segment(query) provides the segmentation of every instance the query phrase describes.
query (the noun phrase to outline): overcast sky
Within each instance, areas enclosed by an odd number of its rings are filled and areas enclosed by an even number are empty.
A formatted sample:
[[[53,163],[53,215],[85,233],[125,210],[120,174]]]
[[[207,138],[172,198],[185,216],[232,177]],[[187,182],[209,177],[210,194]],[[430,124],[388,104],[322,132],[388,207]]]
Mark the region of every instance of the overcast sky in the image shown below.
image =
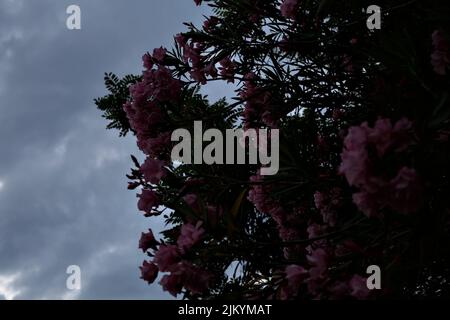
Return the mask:
[[[0,0],[0,270],[0,299],[58,299],[67,298],[96,299],[158,299],[170,297],[157,284],[150,286],[140,279],[139,266],[145,257],[136,247],[140,233],[150,227],[157,229],[161,227],[145,218],[137,211],[135,193],[126,189],[127,181],[125,176],[131,166],[129,155],[135,154],[142,158],[132,137],[118,138],[117,132],[104,130],[106,123],[93,103],[93,99],[106,93],[103,84],[103,74],[110,71],[121,75],[141,72],[141,57],[143,53],[161,45],[170,46],[173,35],[186,29],[181,22],[190,21],[199,24],[205,9],[200,9],[190,0]],[[82,290],[74,292],[66,290],[66,268],[70,265],[80,265],[82,273]],[[82,14],[82,30],[72,32],[66,28],[66,8],[71,4],[80,5]]]

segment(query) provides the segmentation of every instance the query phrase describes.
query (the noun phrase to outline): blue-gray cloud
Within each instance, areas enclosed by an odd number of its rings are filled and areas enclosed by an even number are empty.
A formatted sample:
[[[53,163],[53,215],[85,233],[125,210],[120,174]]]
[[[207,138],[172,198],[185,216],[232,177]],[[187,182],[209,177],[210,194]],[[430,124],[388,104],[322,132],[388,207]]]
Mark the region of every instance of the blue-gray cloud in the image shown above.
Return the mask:
[[[18,0],[0,0],[0,267],[0,297],[26,299],[95,298],[154,299],[169,298],[157,285],[149,286],[139,278],[138,267],[145,256],[136,248],[140,232],[149,227],[159,229],[158,221],[150,223],[137,212],[135,194],[126,190],[126,175],[130,166],[129,154],[139,154],[131,137],[119,139],[116,132],[104,130],[105,123],[93,103],[93,98],[106,94],[102,82],[103,72],[111,71],[121,75],[141,72],[141,54],[161,45],[170,46],[173,35],[184,29],[183,21],[200,21],[203,12],[188,0],[81,0],[73,1],[51,0],[30,1]],[[66,291],[66,267],[74,264],[80,266],[82,271],[82,290],[77,293]],[[82,30],[70,31],[66,28],[66,6],[76,3],[82,9]]]

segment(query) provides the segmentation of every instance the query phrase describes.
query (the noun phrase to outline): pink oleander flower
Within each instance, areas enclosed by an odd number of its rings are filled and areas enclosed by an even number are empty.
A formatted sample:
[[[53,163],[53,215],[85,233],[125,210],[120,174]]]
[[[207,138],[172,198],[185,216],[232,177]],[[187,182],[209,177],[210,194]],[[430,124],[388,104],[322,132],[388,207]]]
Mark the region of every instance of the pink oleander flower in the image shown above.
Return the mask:
[[[215,16],[212,16],[210,17],[204,21],[203,27],[206,31],[210,31],[215,28],[218,23],[219,23],[219,19]]]
[[[347,136],[344,141],[344,150],[341,155],[342,161],[339,172],[344,175],[351,186],[359,186],[364,184],[367,179],[369,158],[367,148],[367,130],[363,126],[350,128]]]
[[[390,206],[395,210],[401,213],[405,214],[415,212],[421,207],[422,201],[422,189],[419,180],[418,176],[415,170],[406,167],[402,167],[399,171],[396,177],[391,180],[390,183],[392,191],[390,193]]]
[[[139,199],[138,204],[138,208],[139,210],[150,214],[151,213],[153,208],[157,207],[160,204],[158,195],[153,191],[152,190],[144,189],[140,195],[138,195]]]
[[[181,82],[178,80],[173,78],[170,70],[165,67],[161,67],[155,72],[153,72],[147,80],[151,83],[152,95],[158,100],[163,102],[168,101],[175,101],[179,99],[181,92]]]
[[[279,203],[270,199],[265,203],[268,207],[267,213],[269,213],[273,220],[280,226],[282,225],[286,218],[286,212]],[[287,239],[287,234],[292,232],[287,232],[287,228],[280,228],[279,233],[282,239]]]
[[[156,160],[149,157],[148,157],[140,169],[144,176],[147,181],[153,184],[158,184],[162,178],[166,176],[165,162],[161,160]]]
[[[218,73],[217,68],[216,68],[214,63],[212,62],[211,62],[203,70],[205,74],[210,76],[214,78],[217,78]]]
[[[367,299],[370,293],[369,289],[367,287],[367,279],[362,277],[359,275],[354,275],[349,282],[350,291],[350,295],[360,300]]]
[[[394,124],[392,136],[395,141],[395,152],[399,152],[404,151],[407,147],[411,145],[412,141],[411,135],[411,131],[413,126],[412,122],[406,118],[402,118],[399,120]]]
[[[147,53],[142,56],[143,64],[144,68],[148,70],[152,69],[154,65],[152,57],[149,53]]]
[[[193,294],[200,294],[205,292],[209,287],[211,281],[213,277],[211,273],[193,265],[190,262],[184,261],[178,263],[171,268],[171,275],[179,277],[183,286]]]
[[[167,51],[165,48],[161,47],[159,48],[155,48],[153,52],[153,57],[156,61],[162,63],[166,55]]]
[[[143,252],[146,252],[148,249],[155,248],[158,243],[155,238],[151,229],[150,228],[148,233],[142,233],[139,242],[139,248],[143,250]]]
[[[298,7],[298,0],[284,0],[281,5],[280,8],[282,16],[286,18],[295,19]]]
[[[439,30],[435,30],[432,35],[432,40],[434,49],[431,55],[431,63],[435,72],[440,75],[446,75],[447,69],[450,65],[450,43],[444,36],[443,32]]]
[[[193,44],[187,45],[189,44],[185,44],[182,48],[183,48],[183,59],[185,63],[191,62],[193,68],[201,69],[202,67],[203,62],[203,58],[201,54],[201,50],[200,49],[193,46]]]
[[[202,228],[201,227],[202,223],[200,220],[195,226],[189,223],[185,224],[181,227],[180,236],[178,237],[177,244],[180,249],[182,252],[186,252],[188,250],[193,246],[200,241],[205,232],[206,231]]]
[[[326,198],[324,194],[318,191],[316,191],[314,195],[314,201],[316,208],[320,210],[326,206],[325,198],[326,200]]]
[[[369,142],[375,144],[379,157],[382,157],[386,152],[393,142],[392,135],[393,129],[392,124],[390,119],[378,119],[375,123],[373,129],[368,129],[368,138]]]
[[[280,238],[285,241],[290,241],[294,240],[299,239],[300,235],[298,228],[290,226],[288,226],[280,225],[278,229]]]
[[[153,138],[150,138],[146,140],[142,150],[147,154],[151,156],[159,156],[164,154],[167,153],[170,147],[171,139],[171,132],[163,132],[165,133],[160,133],[157,137]]]
[[[220,61],[220,75],[227,79],[229,83],[234,83],[235,70],[235,66],[234,62],[229,58],[231,57],[226,57]]]
[[[192,193],[191,193],[184,195],[183,199],[189,207],[195,211],[201,210],[198,202],[198,196]]]
[[[317,209],[319,210],[325,224],[334,227],[337,221],[337,211],[341,205],[341,192],[339,188],[334,188],[328,192],[328,194],[317,191],[314,195],[314,202]]]
[[[207,81],[204,69],[196,68],[195,67],[190,71],[190,75],[193,80],[196,81],[201,84],[206,84],[207,82]]]
[[[288,287],[293,294],[297,293],[301,285],[304,281],[307,278],[308,274],[307,270],[302,267],[298,265],[290,265],[285,268],[286,278],[288,283]]]
[[[182,34],[180,33],[178,34],[174,37],[177,44],[182,48],[186,45],[186,37]]]
[[[125,111],[130,122],[131,127],[137,132],[138,140],[142,141],[146,138],[147,134],[151,128],[157,126],[163,121],[164,117],[160,108],[153,103],[148,102],[143,105],[138,104],[138,99],[141,99],[133,96],[134,101],[131,107],[126,106]]]
[[[307,231],[308,235],[308,239],[313,239],[318,237],[324,234],[326,230],[326,226],[324,225],[320,225],[316,223],[312,223],[308,226]]]
[[[168,275],[164,275],[159,282],[163,289],[165,291],[169,292],[172,296],[177,297],[178,294],[181,293],[183,287],[182,280],[180,275],[172,274]]]
[[[156,263],[157,264],[160,271],[165,272],[170,271],[170,268],[179,261],[180,261],[180,256],[179,251],[177,246],[173,245],[160,245],[154,256],[154,263]]]
[[[328,254],[323,248],[318,248],[310,251],[310,254],[307,255],[307,259],[308,261],[312,266],[313,267],[309,270],[310,278],[313,280],[318,279],[323,277],[328,268],[329,255]]]
[[[363,191],[353,194],[352,198],[354,203],[360,211],[364,213],[367,217],[378,217],[379,215],[379,206],[376,198],[376,194],[375,196],[364,191]]]
[[[347,282],[343,281],[337,281],[337,282],[333,284],[328,286],[328,291],[330,294],[330,299],[333,300],[337,299],[340,300],[347,297],[348,295],[349,290],[349,286]]]
[[[391,180],[386,174],[375,175],[371,168],[384,158],[387,153],[400,152],[408,148],[413,142],[411,133],[412,123],[407,118],[402,118],[393,125],[389,119],[378,119],[371,129],[366,122],[360,126],[350,128],[348,134],[344,140],[344,149],[341,155],[342,163],[338,171],[345,176],[349,185],[357,187],[361,190],[353,195],[353,201],[360,210],[369,217],[380,216],[380,209],[386,207],[405,213],[417,210],[420,205],[421,191],[415,172],[405,168],[401,170],[396,178]],[[375,148],[377,153],[369,158],[369,147]]]
[[[155,264],[150,262],[144,261],[142,266],[140,267],[141,273],[141,278],[150,284],[154,282],[158,275],[158,268]]]
[[[409,132],[412,126],[412,124],[407,118],[403,118],[397,121],[393,127],[390,119],[378,119],[375,123],[373,129],[367,127],[368,137],[368,141],[376,146],[377,153],[380,158],[384,156],[387,151],[392,148],[396,151],[402,151],[411,143],[411,139],[409,135]]]

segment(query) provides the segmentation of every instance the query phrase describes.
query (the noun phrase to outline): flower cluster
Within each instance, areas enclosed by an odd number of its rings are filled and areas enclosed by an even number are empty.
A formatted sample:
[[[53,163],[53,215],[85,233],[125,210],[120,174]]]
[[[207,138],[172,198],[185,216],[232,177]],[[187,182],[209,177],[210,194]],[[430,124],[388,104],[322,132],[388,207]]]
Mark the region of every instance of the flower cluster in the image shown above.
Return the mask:
[[[161,279],[160,283],[164,290],[175,296],[181,292],[183,288],[194,294],[200,294],[205,292],[209,287],[212,277],[211,273],[196,266],[183,258],[191,249],[195,244],[199,243],[204,233],[204,229],[201,227],[202,223],[198,222],[195,226],[189,223],[182,225],[176,245],[160,243],[155,240],[151,231],[148,233],[143,233],[140,242],[139,247],[146,251],[150,249],[154,250],[154,256],[153,261],[144,261],[141,268],[142,278],[150,284],[154,282],[158,276],[158,272],[168,272],[169,274],[164,275]]]
[[[328,193],[317,191],[314,195],[314,202],[316,207],[320,212],[324,223],[332,227],[336,226],[337,216],[337,212],[341,204],[342,199],[341,190],[338,188],[334,188]]]
[[[180,99],[182,84],[180,80],[174,78],[170,70],[164,65],[164,61],[167,55],[166,49],[161,47],[154,50],[152,55],[148,53],[143,56],[143,64],[145,68],[143,73],[142,80],[131,86],[130,91],[131,101],[127,102],[123,107],[127,116],[131,127],[136,133],[138,147],[151,159],[159,158],[166,160],[169,151],[171,131],[167,127],[167,116],[165,108],[166,104],[174,103]],[[150,177],[150,183],[157,183],[160,178],[154,177]],[[150,162],[147,164],[150,168],[156,166]],[[149,169],[148,173],[154,169]]]
[[[342,162],[339,170],[346,178],[349,184],[358,188],[360,192],[353,194],[353,200],[357,207],[369,217],[375,217],[380,216],[383,208],[389,208],[403,214],[414,212],[420,208],[421,198],[421,189],[419,177],[414,169],[403,165],[392,178],[387,176],[383,167],[382,160],[392,153],[397,154],[407,149],[413,142],[411,137],[412,123],[404,118],[394,124],[388,119],[378,119],[371,129],[366,122],[359,126],[350,128],[349,132],[344,141],[344,149],[341,156]]]
[[[277,118],[272,111],[271,102],[271,95],[269,91],[257,85],[258,76],[253,73],[245,74],[245,84],[240,93],[240,97],[245,103],[245,108],[243,114],[244,121],[246,128],[255,127],[259,124],[263,124],[269,127],[276,128],[277,126]]]

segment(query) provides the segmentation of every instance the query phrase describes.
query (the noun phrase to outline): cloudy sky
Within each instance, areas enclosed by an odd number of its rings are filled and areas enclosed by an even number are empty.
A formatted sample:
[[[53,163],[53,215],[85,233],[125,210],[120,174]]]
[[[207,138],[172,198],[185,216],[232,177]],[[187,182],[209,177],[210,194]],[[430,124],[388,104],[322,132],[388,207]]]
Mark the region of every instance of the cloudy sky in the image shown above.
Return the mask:
[[[0,0],[0,289],[0,299],[75,299],[162,299],[170,297],[157,285],[149,286],[141,280],[138,268],[145,256],[136,248],[140,233],[150,227],[157,229],[162,226],[145,218],[137,211],[135,193],[126,190],[127,180],[125,176],[131,165],[129,154],[139,155],[132,137],[118,139],[117,132],[104,130],[106,123],[93,103],[93,99],[106,93],[102,82],[103,73],[111,71],[121,75],[141,72],[141,56],[145,52],[161,45],[170,46],[173,35],[185,29],[181,22],[187,21],[200,22],[205,9],[200,9],[190,0]],[[66,8],[72,4],[80,5],[82,14],[82,30],[75,31],[66,29]],[[82,274],[82,291],[66,290],[66,270],[69,265],[80,265]]]

